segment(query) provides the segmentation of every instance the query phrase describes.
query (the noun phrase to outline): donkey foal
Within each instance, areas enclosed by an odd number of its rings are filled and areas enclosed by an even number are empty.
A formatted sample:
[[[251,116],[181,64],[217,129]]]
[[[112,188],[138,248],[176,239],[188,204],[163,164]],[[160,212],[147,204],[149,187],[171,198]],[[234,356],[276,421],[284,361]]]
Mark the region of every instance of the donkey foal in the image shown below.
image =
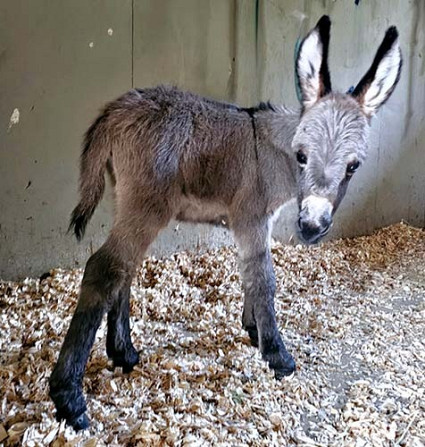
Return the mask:
[[[264,103],[252,109],[215,101],[167,87],[130,91],[108,105],[87,132],[81,157],[80,202],[72,213],[71,226],[79,240],[104,191],[106,168],[110,171],[115,181],[116,208],[114,225],[105,243],[87,262],[77,307],[50,380],[50,395],[57,407],[57,420],[64,419],[76,429],[87,428],[86,404],[82,391],[83,375],[96,332],[106,312],[108,325],[106,347],[108,356],[127,373],[140,361],[130,337],[129,316],[130,285],[137,266],[149,245],[172,218],[182,221],[226,224],[233,232],[239,251],[244,293],[243,326],[278,379],[295,371],[294,359],[286,350],[278,330],[274,308],[275,281],[269,244],[274,216],[282,205],[297,196],[299,208],[298,230],[300,238],[308,243],[316,243],[330,230],[333,216],[345,193],[351,177],[366,157],[368,120],[391,94],[399,78],[402,63],[396,27],[389,28],[370,68],[351,94],[332,93],[327,61],[331,20],[325,15],[302,42],[296,63],[296,72],[302,95],[302,109],[298,112]]]

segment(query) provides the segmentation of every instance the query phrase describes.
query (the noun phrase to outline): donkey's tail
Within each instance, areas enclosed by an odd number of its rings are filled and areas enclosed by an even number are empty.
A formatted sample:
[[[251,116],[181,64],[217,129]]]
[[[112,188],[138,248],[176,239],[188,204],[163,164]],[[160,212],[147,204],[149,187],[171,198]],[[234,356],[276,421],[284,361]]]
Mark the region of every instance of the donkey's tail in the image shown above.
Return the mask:
[[[104,193],[105,183],[105,172],[108,160],[111,154],[111,148],[107,140],[108,131],[106,126],[107,122],[107,114],[103,113],[96,120],[88,130],[85,136],[80,162],[80,201],[73,211],[68,231],[73,230],[77,239],[80,240],[83,238],[86,226],[93,214]]]

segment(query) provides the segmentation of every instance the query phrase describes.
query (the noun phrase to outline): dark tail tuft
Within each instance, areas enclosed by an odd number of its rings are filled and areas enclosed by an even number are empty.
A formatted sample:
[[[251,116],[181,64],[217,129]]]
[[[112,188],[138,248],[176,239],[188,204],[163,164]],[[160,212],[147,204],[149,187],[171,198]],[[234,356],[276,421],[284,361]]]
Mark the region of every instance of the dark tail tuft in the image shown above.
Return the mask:
[[[102,113],[87,131],[81,156],[80,171],[80,202],[75,208],[72,213],[68,231],[73,231],[78,241],[82,240],[87,225],[103,195],[105,184],[104,176],[111,151],[111,144],[108,135],[107,114]]]
[[[81,208],[79,204],[73,211],[71,217],[70,223],[68,228],[68,232],[73,231],[78,241],[82,240],[84,236],[86,227],[92,215],[94,210],[90,213],[85,212]]]

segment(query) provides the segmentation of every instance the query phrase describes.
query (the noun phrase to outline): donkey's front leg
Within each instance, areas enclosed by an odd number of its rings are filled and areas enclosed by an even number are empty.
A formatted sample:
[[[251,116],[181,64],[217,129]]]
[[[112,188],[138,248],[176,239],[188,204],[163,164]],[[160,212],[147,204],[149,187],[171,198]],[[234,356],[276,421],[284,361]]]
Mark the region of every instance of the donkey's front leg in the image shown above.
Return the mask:
[[[269,244],[269,232],[270,224],[268,220],[248,224],[245,223],[234,230],[237,243],[239,247],[240,267],[245,297],[243,315],[243,326],[247,330],[253,345],[259,347],[263,358],[275,372],[275,377],[279,378],[291,374],[295,369],[295,363],[292,357],[287,351],[283,343],[277,327],[274,308],[275,278]]]

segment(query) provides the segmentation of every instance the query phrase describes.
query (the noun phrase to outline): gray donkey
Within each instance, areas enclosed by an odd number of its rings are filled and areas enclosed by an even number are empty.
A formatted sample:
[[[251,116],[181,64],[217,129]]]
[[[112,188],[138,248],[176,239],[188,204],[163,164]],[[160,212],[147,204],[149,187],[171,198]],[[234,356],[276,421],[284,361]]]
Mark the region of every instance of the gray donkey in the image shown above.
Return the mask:
[[[333,93],[327,63],[330,29],[330,18],[324,15],[302,42],[296,61],[296,72],[302,95],[302,109],[294,111],[267,103],[249,109],[216,101],[164,86],[141,90],[133,89],[108,105],[87,132],[81,157],[80,201],[73,212],[70,226],[79,240],[104,191],[106,169],[111,173],[115,184],[116,206],[114,225],[105,243],[87,262],[77,307],[50,380],[50,395],[56,406],[58,420],[64,419],[77,430],[89,426],[82,388],[83,375],[96,332],[106,312],[108,324],[106,350],[114,365],[129,373],[139,361],[139,355],[131,342],[129,322],[130,286],[137,267],[148,247],[173,218],[182,221],[226,224],[232,231],[239,250],[240,266],[244,292],[243,327],[278,379],[295,371],[295,362],[285,348],[278,330],[274,307],[275,279],[269,246],[273,221],[281,206],[292,198],[297,197],[299,209],[298,230],[300,238],[307,243],[316,243],[330,230],[333,216],[346,192],[349,181],[366,156],[369,119],[392,93],[399,79],[402,63],[396,27],[388,29],[370,68],[351,94]]]

